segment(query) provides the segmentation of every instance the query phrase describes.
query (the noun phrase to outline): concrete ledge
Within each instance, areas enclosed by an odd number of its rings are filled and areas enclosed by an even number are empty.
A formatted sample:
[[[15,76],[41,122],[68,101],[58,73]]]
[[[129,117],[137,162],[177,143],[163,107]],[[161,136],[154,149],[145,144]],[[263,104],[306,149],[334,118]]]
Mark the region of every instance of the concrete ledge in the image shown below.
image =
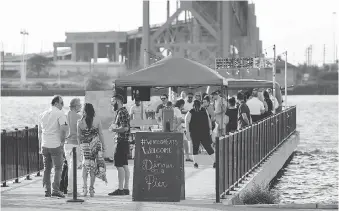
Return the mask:
[[[338,209],[338,204],[323,204],[313,203],[310,203],[306,204],[263,204],[245,205],[234,205],[229,207],[234,207],[251,208],[272,208],[291,209]]]
[[[311,203],[309,204],[281,204],[280,203],[279,208],[296,209],[315,209],[317,208],[317,204],[315,203]]]
[[[317,208],[320,209],[338,209],[338,204],[317,204]]]
[[[293,134],[274,152],[272,154],[267,160],[260,165],[256,171],[255,170],[251,176],[247,178],[250,180],[244,180],[238,190],[232,193],[232,195],[227,195],[225,199],[222,200],[222,203],[226,205],[241,205],[242,203],[241,199],[244,194],[252,189],[256,185],[264,186],[267,187],[271,181],[276,175],[279,171],[284,165],[286,161],[294,151],[299,143],[300,140],[298,131]]]

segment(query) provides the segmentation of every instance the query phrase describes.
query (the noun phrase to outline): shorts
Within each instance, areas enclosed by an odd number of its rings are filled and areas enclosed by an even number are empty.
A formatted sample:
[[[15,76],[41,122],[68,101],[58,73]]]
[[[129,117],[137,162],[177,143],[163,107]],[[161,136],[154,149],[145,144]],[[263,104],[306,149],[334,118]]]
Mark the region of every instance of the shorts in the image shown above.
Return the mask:
[[[128,156],[130,151],[129,148],[129,143],[126,139],[126,141],[119,141],[117,144],[114,155],[114,165],[117,167],[123,167],[124,165],[128,165]]]
[[[207,136],[206,135],[204,139],[203,137],[205,136],[193,136],[192,138],[193,150],[193,155],[197,155],[199,152],[199,148],[201,143],[202,145],[209,155],[211,155],[215,152],[214,151],[211,145],[213,144],[211,136]]]

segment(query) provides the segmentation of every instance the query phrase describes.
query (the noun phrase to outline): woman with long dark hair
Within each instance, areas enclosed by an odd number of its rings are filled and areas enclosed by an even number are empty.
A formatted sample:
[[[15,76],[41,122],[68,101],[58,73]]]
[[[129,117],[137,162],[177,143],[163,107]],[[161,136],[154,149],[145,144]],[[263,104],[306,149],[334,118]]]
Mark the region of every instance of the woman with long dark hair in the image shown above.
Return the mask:
[[[264,115],[264,119],[265,118],[269,116],[272,115],[273,105],[273,104],[270,98],[269,93],[265,90],[263,93],[264,101],[266,102],[267,106],[267,111],[265,111]]]
[[[101,179],[107,183],[106,174],[106,169],[105,162],[103,157],[103,153],[105,149],[101,123],[99,118],[95,117],[95,112],[92,104],[88,103],[85,103],[82,118],[78,121],[77,125],[78,131],[77,130],[78,140],[83,158],[83,163],[82,161],[83,169],[82,175],[83,177],[83,188],[84,196],[87,196],[88,189],[87,188],[87,183],[88,173],[90,176],[90,184],[89,191],[92,198],[94,195],[94,186],[95,178],[97,177]]]

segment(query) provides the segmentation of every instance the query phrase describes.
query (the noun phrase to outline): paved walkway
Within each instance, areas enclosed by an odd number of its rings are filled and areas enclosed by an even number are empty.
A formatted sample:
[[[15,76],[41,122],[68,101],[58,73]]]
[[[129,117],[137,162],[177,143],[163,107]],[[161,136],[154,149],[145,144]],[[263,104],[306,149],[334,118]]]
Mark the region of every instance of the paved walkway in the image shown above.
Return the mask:
[[[108,196],[107,194],[116,188],[118,184],[117,172],[111,163],[107,165],[107,173],[108,183],[107,187],[103,181],[96,180],[95,187],[95,198],[85,197],[87,198],[79,197],[86,201],[83,203],[68,203],[66,202],[70,197],[64,199],[50,198],[45,198],[42,183],[42,177],[33,177],[32,181],[23,180],[18,184],[9,183],[10,187],[1,188],[1,211],[13,211],[30,210],[41,211],[46,210],[50,211],[59,210],[75,210],[79,211],[106,210],[135,210],[144,211],[167,210],[176,211],[180,210],[191,211],[197,211],[202,210],[206,211],[217,210],[228,210],[232,211],[249,210],[253,211],[266,210],[276,210],[276,208],[252,208],[227,206],[215,203],[215,169],[212,168],[212,163],[208,157],[202,155],[199,160],[201,164],[199,169],[194,169],[191,163],[186,163],[185,167],[186,189],[186,199],[178,203],[135,202],[133,202],[131,196]],[[78,192],[81,192],[82,183],[81,174],[81,170],[78,170]],[[133,160],[130,164],[131,175],[133,175]],[[132,187],[133,176],[130,177],[130,187]],[[278,209],[284,211],[290,209]]]

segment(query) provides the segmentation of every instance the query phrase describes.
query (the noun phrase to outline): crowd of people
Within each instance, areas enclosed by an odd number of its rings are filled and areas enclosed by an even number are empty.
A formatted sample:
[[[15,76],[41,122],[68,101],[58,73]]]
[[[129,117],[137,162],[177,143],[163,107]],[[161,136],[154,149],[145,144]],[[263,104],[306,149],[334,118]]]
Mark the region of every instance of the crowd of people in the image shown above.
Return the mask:
[[[66,159],[69,168],[67,192],[71,197],[73,193],[73,147],[76,151],[78,164],[75,168],[82,169],[83,185],[83,195],[87,197],[88,191],[90,196],[94,196],[94,184],[97,177],[107,183],[105,161],[103,156],[106,149],[100,119],[96,117],[93,105],[85,102],[83,109],[79,98],[72,99],[70,103],[70,111],[65,115],[63,111],[64,102],[62,96],[54,96],[51,102],[51,108],[40,114],[38,120],[38,133],[40,152],[42,154],[44,167],[43,184],[45,191],[45,197],[65,197],[64,192],[60,191],[60,186],[63,164]],[[186,162],[192,162],[195,168],[199,167],[197,156],[202,145],[211,159],[215,169],[215,160],[213,144],[216,136],[230,133],[248,126],[272,114],[279,105],[277,99],[272,96],[271,90],[254,89],[246,92],[238,92],[236,96],[225,97],[218,90],[210,94],[198,92],[194,94],[182,92],[179,98],[171,102],[166,94],[160,96],[162,103],[158,105],[155,114],[159,124],[163,121],[162,111],[167,108],[173,109],[174,116],[173,131],[183,133],[185,158]],[[111,98],[111,106],[115,114],[114,120],[109,128],[112,133],[112,138],[115,142],[114,164],[117,169],[119,185],[117,189],[107,195],[130,195],[129,184],[130,172],[128,166],[128,159],[130,152],[130,138],[131,134],[130,119],[141,119],[147,115],[142,111],[140,100],[136,99],[134,104],[128,112],[123,103],[123,96],[116,95]],[[51,171],[54,166],[54,179],[51,186]],[[190,148],[192,148],[193,159],[190,158]],[[88,176],[90,181],[88,187]]]
[[[228,134],[236,131],[248,126],[269,116],[274,112],[273,104],[277,110],[279,104],[276,98],[272,96],[272,89],[253,89],[245,91],[239,91],[236,96],[224,97],[220,91],[216,91],[210,94],[197,92],[196,94],[181,92],[180,97],[170,102],[167,94],[163,94],[160,98],[162,102],[156,109],[156,118],[160,124],[162,120],[162,108],[174,108],[175,126],[174,131],[183,133],[185,160],[188,162],[192,162],[195,168],[199,167],[196,156],[199,152],[202,145],[213,161],[215,160],[213,146],[216,135]],[[192,148],[193,159],[190,158],[190,148]],[[134,112],[134,108],[130,112],[131,116]],[[214,161],[213,167],[216,166]]]
[[[66,116],[62,110],[64,105],[63,97],[59,96],[55,96],[51,102],[51,108],[39,115],[38,122],[38,133],[40,152],[42,154],[44,167],[43,184],[45,191],[45,197],[50,197],[52,196],[64,198],[64,192],[60,191],[60,186],[64,160],[66,160],[69,167],[67,192],[69,196],[73,196],[73,148],[75,147],[78,156],[76,158],[79,164],[76,168],[82,168],[83,186],[83,196],[87,196],[88,192],[90,197],[94,197],[94,184],[97,177],[107,183],[105,161],[103,155],[106,149],[105,142],[103,137],[101,121],[96,115],[92,104],[85,102],[82,114],[78,114],[81,110],[82,106],[79,98],[72,99],[70,103],[70,110]],[[130,131],[130,116],[128,111],[123,105],[123,97],[119,95],[111,97],[111,104],[116,116],[109,129],[115,136],[111,138],[116,142],[114,156],[114,164],[118,172],[119,187],[108,195],[112,196],[119,195],[129,195],[129,180],[130,174],[128,166],[129,143]],[[54,167],[54,179],[51,186],[51,171]],[[88,184],[88,176],[89,178],[89,187]]]

